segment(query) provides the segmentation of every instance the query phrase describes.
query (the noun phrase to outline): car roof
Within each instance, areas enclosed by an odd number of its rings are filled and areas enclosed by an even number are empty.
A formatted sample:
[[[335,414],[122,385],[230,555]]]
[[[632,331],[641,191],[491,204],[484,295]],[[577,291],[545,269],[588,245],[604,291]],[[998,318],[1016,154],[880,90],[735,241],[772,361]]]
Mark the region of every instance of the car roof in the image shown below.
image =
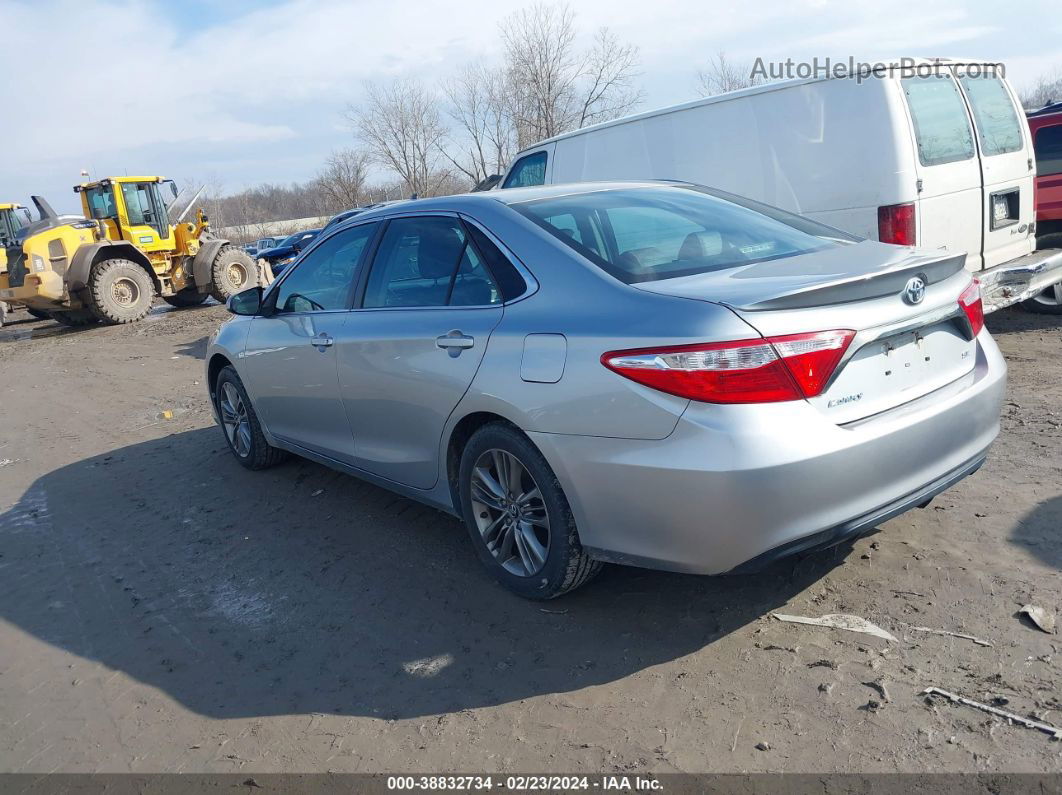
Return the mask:
[[[499,204],[509,205],[537,199],[552,198],[611,190],[639,188],[661,188],[682,183],[671,180],[633,180],[629,181],[592,181],[466,193],[404,201],[389,206],[372,209],[349,219],[349,226],[371,220],[410,212],[457,211]]]

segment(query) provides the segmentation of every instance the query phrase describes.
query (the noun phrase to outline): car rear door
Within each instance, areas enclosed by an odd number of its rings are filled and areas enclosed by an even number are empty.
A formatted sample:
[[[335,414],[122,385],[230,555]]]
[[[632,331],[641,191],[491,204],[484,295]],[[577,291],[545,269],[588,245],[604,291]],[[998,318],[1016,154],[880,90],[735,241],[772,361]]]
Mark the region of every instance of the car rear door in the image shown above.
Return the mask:
[[[379,224],[369,223],[332,235],[308,252],[296,267],[276,284],[267,297],[267,305],[273,307],[271,313],[252,319],[238,370],[267,429],[275,436],[311,451],[347,463],[354,464],[354,440],[340,397],[335,344],[348,320],[360,263]]]
[[[416,214],[391,219],[384,230],[371,265],[360,286],[356,306],[337,341],[340,390],[356,443],[357,466],[377,475],[416,488],[431,488],[438,479],[440,442],[444,424],[468,388],[482,360],[490,335],[502,317],[501,297],[477,247],[456,214]]]
[[[970,270],[981,270],[982,230],[981,226],[982,180],[971,121],[956,79],[948,70],[941,70],[931,74],[913,74],[899,79],[909,112],[916,151],[915,171],[918,182],[916,225],[918,246],[933,249],[941,248],[967,253],[966,267]]]
[[[1006,82],[998,75],[972,65],[954,67],[961,89],[972,114],[978,147],[982,185],[981,217],[981,251],[984,267],[989,268],[1027,254],[1033,249],[1031,228],[1035,218],[1033,157],[1029,140],[1027,123]]]

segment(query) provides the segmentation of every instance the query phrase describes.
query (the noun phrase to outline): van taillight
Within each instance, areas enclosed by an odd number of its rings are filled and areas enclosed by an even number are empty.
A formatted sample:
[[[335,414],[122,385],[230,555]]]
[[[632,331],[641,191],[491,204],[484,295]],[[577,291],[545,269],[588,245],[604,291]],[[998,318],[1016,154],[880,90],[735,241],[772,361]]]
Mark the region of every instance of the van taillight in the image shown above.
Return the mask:
[[[916,232],[915,207],[913,202],[886,206],[878,207],[878,235],[881,242],[899,245],[912,246],[916,244]]]

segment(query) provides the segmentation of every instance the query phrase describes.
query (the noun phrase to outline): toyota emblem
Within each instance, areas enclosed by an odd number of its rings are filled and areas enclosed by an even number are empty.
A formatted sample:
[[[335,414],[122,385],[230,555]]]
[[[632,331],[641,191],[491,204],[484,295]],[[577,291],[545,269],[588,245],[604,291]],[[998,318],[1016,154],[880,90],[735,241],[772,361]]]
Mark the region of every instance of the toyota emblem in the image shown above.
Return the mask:
[[[907,304],[914,305],[921,303],[925,296],[926,288],[926,282],[923,277],[917,276],[908,280],[902,294],[902,298]]]

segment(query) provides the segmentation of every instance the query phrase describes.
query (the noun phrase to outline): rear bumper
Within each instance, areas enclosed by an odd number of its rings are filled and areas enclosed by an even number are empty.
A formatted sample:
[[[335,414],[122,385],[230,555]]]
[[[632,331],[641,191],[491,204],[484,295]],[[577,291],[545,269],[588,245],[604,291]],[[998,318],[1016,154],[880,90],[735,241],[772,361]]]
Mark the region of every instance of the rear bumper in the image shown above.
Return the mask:
[[[654,441],[530,433],[554,469],[572,505],[583,545],[596,557],[606,561],[701,574],[725,573],[866,532],[879,523],[923,502],[976,470],[997,433],[1007,367],[989,334],[981,332],[975,369],[963,379],[891,411],[845,426],[834,425],[806,401],[746,406],[726,406],[692,403],[668,439]]]
[[[1062,280],[1062,250],[1046,248],[975,274],[981,283],[982,301],[986,314],[1031,298],[1046,288]]]

